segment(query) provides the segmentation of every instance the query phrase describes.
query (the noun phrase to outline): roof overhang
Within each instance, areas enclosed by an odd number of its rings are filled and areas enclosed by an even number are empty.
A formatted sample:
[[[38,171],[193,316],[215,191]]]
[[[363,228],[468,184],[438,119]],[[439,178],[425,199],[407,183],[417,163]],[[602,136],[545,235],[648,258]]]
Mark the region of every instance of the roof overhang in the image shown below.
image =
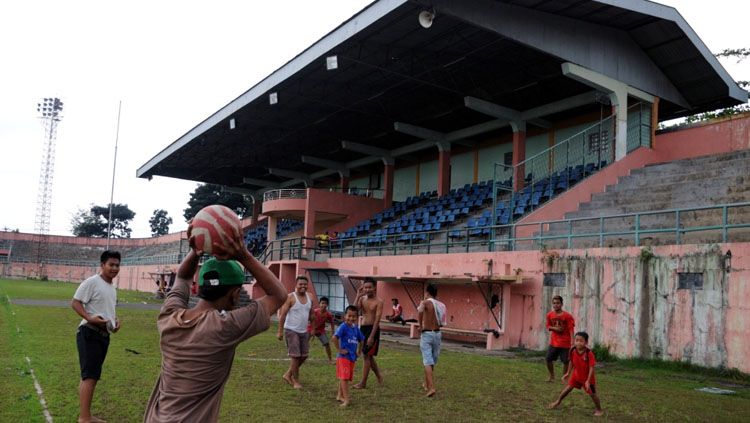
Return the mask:
[[[623,82],[637,90],[659,98],[661,120],[747,102],[747,93],[738,86],[675,9],[646,1],[607,0],[587,1],[559,0],[433,0],[429,1],[377,0],[164,149],[137,170],[137,177],[167,176],[248,189],[273,185],[288,187],[356,168],[377,165],[383,158],[343,147],[347,144],[368,146],[388,154],[391,160],[444,144],[449,134],[469,134],[473,137],[446,141],[469,145],[486,130],[495,136],[509,130],[509,122],[494,120],[467,108],[463,99],[471,97],[499,105],[517,114],[588,95],[590,88],[561,74],[561,63],[569,62]],[[428,6],[438,13],[431,29],[420,28],[417,14]],[[338,57],[338,70],[325,70],[326,56]],[[430,139],[420,139],[402,128],[417,128]],[[336,162],[336,167],[323,169],[316,158]],[[270,93],[278,93],[278,104],[269,104]],[[538,117],[537,122],[548,122],[554,115]]]

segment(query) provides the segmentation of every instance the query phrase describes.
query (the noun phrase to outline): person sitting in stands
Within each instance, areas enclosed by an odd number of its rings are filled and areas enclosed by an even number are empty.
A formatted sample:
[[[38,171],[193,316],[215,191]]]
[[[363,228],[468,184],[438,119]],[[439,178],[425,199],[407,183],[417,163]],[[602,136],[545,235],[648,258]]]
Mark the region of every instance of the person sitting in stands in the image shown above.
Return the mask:
[[[399,302],[398,298],[392,298],[392,314],[385,317],[390,322],[395,323],[399,322],[403,325],[405,325],[405,321],[403,317],[403,309]]]
[[[339,233],[335,230],[331,236],[330,236],[329,240],[329,244],[331,248],[337,248],[341,246],[340,243],[341,242],[337,239],[339,238]]]
[[[328,231],[324,231],[326,232],[322,234],[318,234],[316,237],[318,240],[318,247],[323,248],[328,248],[329,244],[329,236]]]

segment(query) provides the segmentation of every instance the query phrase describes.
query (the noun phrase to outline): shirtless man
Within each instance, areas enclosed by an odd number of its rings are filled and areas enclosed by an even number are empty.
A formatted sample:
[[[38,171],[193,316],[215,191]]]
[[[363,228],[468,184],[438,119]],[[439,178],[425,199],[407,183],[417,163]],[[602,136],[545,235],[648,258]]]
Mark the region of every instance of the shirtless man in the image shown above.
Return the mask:
[[[365,345],[363,346],[362,353],[364,358],[363,375],[361,382],[352,386],[355,389],[365,389],[369,373],[371,368],[379,383],[383,383],[383,378],[377,365],[375,358],[378,352],[380,336],[379,327],[379,323],[383,308],[383,301],[375,296],[376,283],[372,278],[367,278],[358,291],[357,296],[356,305],[363,317],[363,321],[360,329],[365,337]]]

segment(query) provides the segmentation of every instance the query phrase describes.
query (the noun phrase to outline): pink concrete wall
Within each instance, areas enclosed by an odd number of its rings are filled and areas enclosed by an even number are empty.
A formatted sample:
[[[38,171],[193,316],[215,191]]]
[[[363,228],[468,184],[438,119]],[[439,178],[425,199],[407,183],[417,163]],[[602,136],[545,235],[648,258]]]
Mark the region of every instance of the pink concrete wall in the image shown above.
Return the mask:
[[[535,349],[544,349],[549,341],[543,319],[555,294],[563,296],[566,308],[577,318],[577,329],[589,332],[592,342],[607,345],[614,354],[625,357],[636,356],[686,361],[705,366],[724,366],[750,372],[750,339],[746,336],[750,327],[750,315],[745,308],[750,299],[750,243],[654,247],[651,259],[643,260],[641,248],[537,251],[328,259],[328,265],[351,274],[387,277],[413,277],[430,275],[443,278],[471,273],[484,276],[488,272],[487,261],[493,260],[493,274],[504,274],[507,268],[519,269],[526,278],[522,284],[511,285],[509,298],[503,298],[503,307],[509,307],[504,332],[496,346],[503,348],[520,346]],[[441,284],[438,296],[448,305],[449,327],[471,330],[498,328],[474,284]],[[417,313],[403,287],[398,282],[378,282],[378,296],[388,304],[393,297],[399,298],[408,319]],[[704,289],[694,291],[677,289],[678,271],[704,273]],[[559,288],[543,287],[543,272],[567,273],[567,285]],[[731,272],[725,273],[723,255],[728,249],[733,252]]]
[[[376,213],[384,209],[383,200],[379,199],[344,194],[339,192],[314,189],[308,189],[307,202],[306,209],[318,213],[323,213],[341,215],[345,220],[333,223],[318,223],[315,228],[315,233],[320,233],[326,230],[330,232],[336,231],[341,232],[347,229],[360,221],[371,217]],[[321,220],[317,216],[316,221]]]
[[[156,290],[155,280],[149,273],[164,272],[166,268],[176,269],[177,265],[170,266],[158,265],[144,265],[122,266],[119,274],[114,281],[115,285],[120,289],[125,289],[152,292]],[[45,271],[49,280],[54,280],[70,282],[80,282],[100,271],[98,266],[46,265]],[[39,278],[38,265],[34,263],[0,263],[0,277],[9,278]]]

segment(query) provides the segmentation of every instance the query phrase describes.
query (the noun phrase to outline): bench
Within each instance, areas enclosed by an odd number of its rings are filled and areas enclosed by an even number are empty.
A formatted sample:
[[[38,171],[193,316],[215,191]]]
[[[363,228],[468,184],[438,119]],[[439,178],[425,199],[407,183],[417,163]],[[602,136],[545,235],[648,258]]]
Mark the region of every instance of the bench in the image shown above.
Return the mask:
[[[453,328],[444,326],[440,328],[441,333],[454,334],[464,336],[476,336],[485,339],[485,346],[487,350],[491,350],[500,345],[499,338],[504,333],[501,331],[488,331],[490,332]],[[418,323],[407,323],[410,327],[409,334],[411,339],[418,339],[420,335],[419,327]]]

